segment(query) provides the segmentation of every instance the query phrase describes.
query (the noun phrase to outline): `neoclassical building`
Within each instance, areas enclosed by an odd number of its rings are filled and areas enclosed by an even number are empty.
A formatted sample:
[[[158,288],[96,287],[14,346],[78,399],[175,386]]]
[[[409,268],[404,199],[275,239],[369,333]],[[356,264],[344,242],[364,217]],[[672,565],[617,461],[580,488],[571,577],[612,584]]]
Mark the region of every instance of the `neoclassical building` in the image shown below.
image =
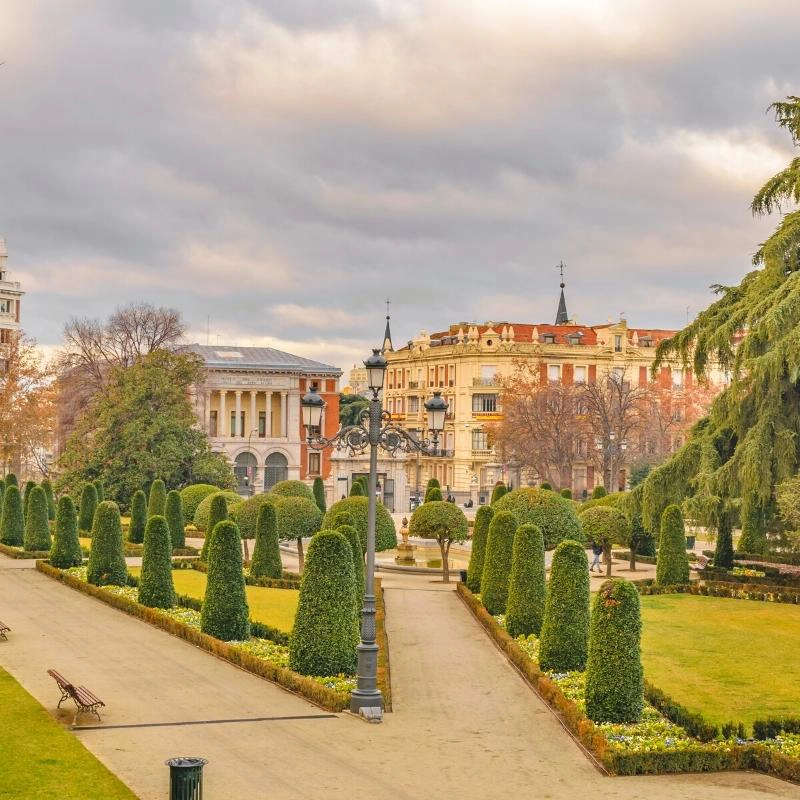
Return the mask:
[[[12,340],[13,336],[21,330],[21,299],[24,295],[20,283],[9,278],[7,267],[7,249],[5,240],[0,238],[0,373],[6,370],[7,349]]]
[[[225,455],[233,466],[238,482],[237,490],[242,494],[265,491],[279,481],[288,478],[306,480],[319,476],[326,480],[330,473],[330,451],[309,452],[304,443],[305,433],[301,426],[300,397],[314,383],[327,403],[323,418],[323,433],[330,436],[338,429],[339,379],[342,373],[338,368],[271,348],[190,344],[185,348],[201,357],[207,370],[204,383],[195,387],[194,402],[199,424],[208,433],[213,450]]]

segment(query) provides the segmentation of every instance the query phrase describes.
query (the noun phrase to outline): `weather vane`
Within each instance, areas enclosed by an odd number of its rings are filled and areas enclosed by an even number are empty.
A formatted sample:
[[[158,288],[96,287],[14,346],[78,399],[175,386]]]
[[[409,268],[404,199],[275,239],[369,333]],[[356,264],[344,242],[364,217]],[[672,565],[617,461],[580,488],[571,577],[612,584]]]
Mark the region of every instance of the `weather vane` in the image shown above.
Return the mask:
[[[389,298],[387,297],[386,301],[385,301],[387,309],[387,319],[390,315],[390,306],[391,302]]]
[[[564,283],[564,269],[565,265],[563,263],[563,259],[557,266],[557,267],[560,271],[561,281],[561,288],[564,288],[565,284]]]

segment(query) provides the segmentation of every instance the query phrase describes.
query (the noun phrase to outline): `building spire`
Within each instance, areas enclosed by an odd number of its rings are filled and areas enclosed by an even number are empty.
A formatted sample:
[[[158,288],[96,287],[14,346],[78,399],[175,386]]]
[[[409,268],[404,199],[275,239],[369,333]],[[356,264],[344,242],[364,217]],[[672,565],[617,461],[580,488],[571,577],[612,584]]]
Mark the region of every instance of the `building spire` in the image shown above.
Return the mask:
[[[555,323],[556,325],[567,324],[569,321],[569,317],[567,311],[564,291],[565,285],[563,277],[564,277],[564,266],[563,261],[556,267],[560,270],[561,279],[560,286],[560,296]]]
[[[389,309],[391,300],[387,298],[386,303],[387,309],[385,333],[382,348],[382,352],[392,352],[393,348],[390,329],[390,318]]]

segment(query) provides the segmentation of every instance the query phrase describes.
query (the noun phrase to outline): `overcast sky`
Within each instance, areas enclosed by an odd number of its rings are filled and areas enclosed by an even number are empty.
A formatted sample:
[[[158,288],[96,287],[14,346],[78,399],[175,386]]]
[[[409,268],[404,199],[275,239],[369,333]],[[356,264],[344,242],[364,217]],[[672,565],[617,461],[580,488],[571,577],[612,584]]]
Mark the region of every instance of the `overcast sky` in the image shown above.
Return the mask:
[[[385,297],[391,296],[394,343],[462,321],[552,322],[556,312],[559,260],[565,261],[568,309],[582,323],[600,323],[623,312],[632,326],[678,327],[710,301],[709,284],[737,282],[776,219],[753,220],[747,206],[757,187],[791,158],[790,141],[765,112],[769,102],[800,91],[800,17],[797,0],[474,0],[1,0],[0,25],[0,236],[7,238],[12,276],[24,282],[23,327],[43,344],[55,345],[69,316],[101,316],[134,299],[180,308],[196,340],[213,344],[267,344],[348,368],[382,338]]]

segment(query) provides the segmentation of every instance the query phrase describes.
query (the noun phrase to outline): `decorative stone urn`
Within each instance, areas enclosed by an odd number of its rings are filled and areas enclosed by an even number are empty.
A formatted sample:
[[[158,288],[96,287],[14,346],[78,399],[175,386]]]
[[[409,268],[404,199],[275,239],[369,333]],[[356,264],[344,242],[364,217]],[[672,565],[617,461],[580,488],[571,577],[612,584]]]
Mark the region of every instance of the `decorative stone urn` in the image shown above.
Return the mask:
[[[415,546],[409,543],[408,519],[404,517],[401,523],[401,534],[402,542],[397,545],[397,554],[395,558],[396,564],[402,566],[415,566],[416,564],[414,553]]]

